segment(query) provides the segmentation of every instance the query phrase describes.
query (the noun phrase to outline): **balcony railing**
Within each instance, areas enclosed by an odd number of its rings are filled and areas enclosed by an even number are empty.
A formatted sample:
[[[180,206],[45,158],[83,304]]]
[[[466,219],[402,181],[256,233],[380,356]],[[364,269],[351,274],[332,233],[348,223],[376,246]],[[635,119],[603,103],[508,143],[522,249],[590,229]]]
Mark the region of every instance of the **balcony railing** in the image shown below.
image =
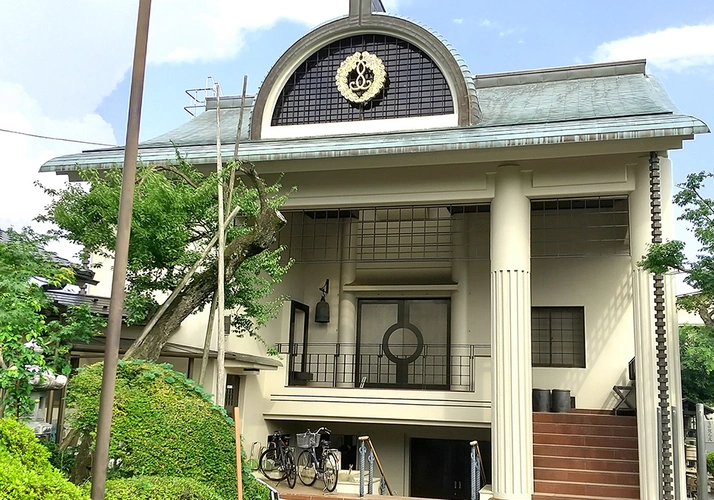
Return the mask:
[[[427,345],[418,346],[403,345],[402,352],[415,354],[394,360],[395,356],[386,356],[382,344],[328,343],[309,343],[306,353],[300,344],[278,343],[277,347],[280,353],[287,356],[289,375],[288,385],[308,385],[314,387],[366,387],[463,391],[473,391],[476,383],[477,364],[481,358],[490,358],[490,346],[477,344]]]

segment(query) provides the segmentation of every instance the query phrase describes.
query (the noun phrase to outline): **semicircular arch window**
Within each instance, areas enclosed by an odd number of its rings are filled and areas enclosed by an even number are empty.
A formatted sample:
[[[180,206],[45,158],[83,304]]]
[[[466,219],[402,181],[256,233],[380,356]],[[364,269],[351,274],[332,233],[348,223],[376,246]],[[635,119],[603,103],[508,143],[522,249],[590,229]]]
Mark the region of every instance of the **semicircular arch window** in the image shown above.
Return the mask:
[[[272,126],[293,125],[443,115],[454,114],[454,103],[446,78],[431,58],[420,49],[408,42],[387,35],[357,35],[334,42],[313,54],[295,70],[280,93],[271,120]],[[354,102],[346,98],[340,91],[336,82],[337,72],[352,55],[365,52],[377,57],[384,67],[386,78],[375,79],[381,84],[379,92],[366,102]],[[365,70],[367,80],[375,80],[373,65]],[[357,78],[354,67],[347,78]]]

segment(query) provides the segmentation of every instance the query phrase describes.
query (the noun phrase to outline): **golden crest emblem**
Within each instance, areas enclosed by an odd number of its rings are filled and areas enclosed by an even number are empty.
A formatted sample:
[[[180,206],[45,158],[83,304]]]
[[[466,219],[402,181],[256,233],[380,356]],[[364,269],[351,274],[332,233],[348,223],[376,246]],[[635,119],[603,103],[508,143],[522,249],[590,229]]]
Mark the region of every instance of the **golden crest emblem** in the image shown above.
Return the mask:
[[[370,101],[383,90],[386,79],[386,70],[383,63],[379,57],[366,51],[358,52],[346,58],[340,66],[336,75],[336,85],[343,97],[354,103],[364,103]]]

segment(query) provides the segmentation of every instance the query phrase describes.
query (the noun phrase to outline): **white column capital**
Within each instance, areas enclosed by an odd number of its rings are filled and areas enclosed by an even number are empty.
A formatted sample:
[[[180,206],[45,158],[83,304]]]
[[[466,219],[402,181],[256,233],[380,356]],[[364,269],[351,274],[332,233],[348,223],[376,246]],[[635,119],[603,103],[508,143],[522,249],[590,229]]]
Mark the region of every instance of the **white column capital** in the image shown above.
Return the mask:
[[[491,270],[508,269],[519,269],[530,270],[530,201],[525,195],[520,166],[510,164],[499,166],[495,181],[495,188],[494,197],[491,204]]]

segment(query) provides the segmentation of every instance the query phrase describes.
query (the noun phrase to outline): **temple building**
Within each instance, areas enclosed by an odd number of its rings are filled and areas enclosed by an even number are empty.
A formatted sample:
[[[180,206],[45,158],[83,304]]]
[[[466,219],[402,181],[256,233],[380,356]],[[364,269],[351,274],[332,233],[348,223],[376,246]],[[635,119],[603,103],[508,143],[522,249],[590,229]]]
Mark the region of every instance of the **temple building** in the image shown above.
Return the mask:
[[[343,470],[357,464],[357,437],[368,435],[376,447],[389,482],[398,495],[439,498],[470,498],[469,442],[477,439],[486,467],[484,480],[495,498],[519,500],[563,496],[655,499],[661,490],[684,499],[684,463],[675,293],[670,277],[654,277],[636,265],[655,237],[672,238],[672,168],[669,153],[708,129],[704,123],[677,110],[658,81],[647,73],[645,60],[474,75],[453,46],[421,23],[386,13],[379,0],[350,0],[348,15],[319,26],[294,43],[273,65],[256,95],[246,98],[223,96],[207,100],[205,111],[175,130],[140,144],[140,159],[147,164],[170,162],[178,151],[200,169],[216,169],[216,114],[221,113],[223,159],[232,157],[241,113],[240,159],[253,162],[263,177],[297,187],[282,211],[288,221],[277,242],[296,263],[275,291],[290,297],[278,318],[261,331],[264,339],[278,347],[281,358],[266,358],[264,348],[249,339],[228,339],[228,407],[240,406],[246,446],[260,442],[277,427],[293,434],[325,425],[331,429]],[[55,158],[41,168],[74,179],[79,168],[113,168],[123,162],[123,148],[108,148]],[[205,331],[205,314],[187,319],[171,340],[171,356],[185,359],[176,366],[194,376]],[[533,389],[553,390],[568,403],[559,413],[533,411]],[[111,278],[106,267],[88,293],[108,296]],[[615,408],[629,410],[637,416],[614,415]]]

